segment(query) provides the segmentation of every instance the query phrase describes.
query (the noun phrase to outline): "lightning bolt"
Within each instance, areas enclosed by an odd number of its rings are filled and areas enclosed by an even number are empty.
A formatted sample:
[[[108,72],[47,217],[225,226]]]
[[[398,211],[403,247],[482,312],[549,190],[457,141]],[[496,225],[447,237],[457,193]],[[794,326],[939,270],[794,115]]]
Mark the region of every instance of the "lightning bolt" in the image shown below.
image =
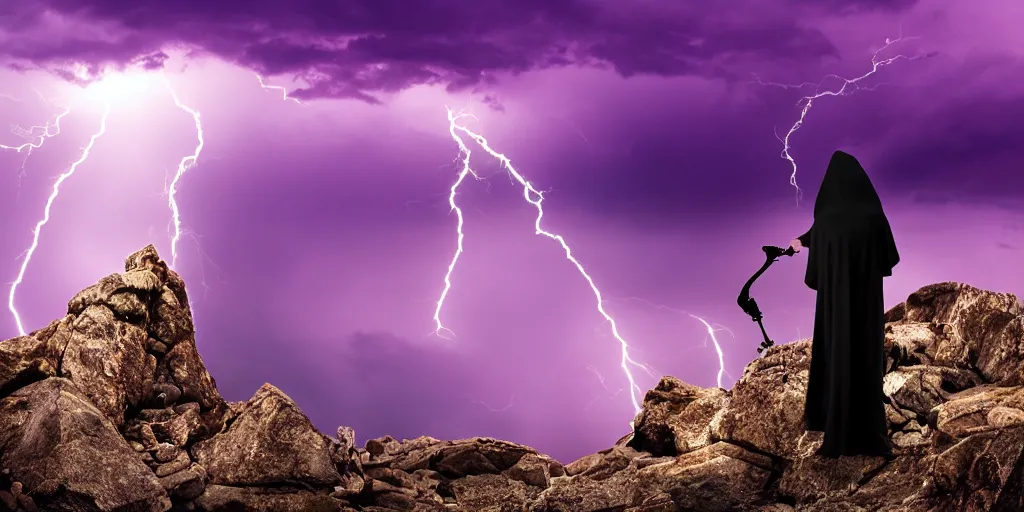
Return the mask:
[[[71,112],[71,108],[66,108],[63,112],[55,117],[53,121],[49,122],[45,125],[33,126],[27,129],[16,128],[14,131],[26,137],[35,138],[38,140],[26,142],[18,146],[8,146],[0,143],[0,149],[7,150],[12,150],[19,153],[25,151],[29,153],[33,150],[42,147],[45,140],[60,134],[60,121]],[[39,136],[34,135],[38,131],[43,131]]]
[[[790,137],[803,126],[807,115],[816,100],[828,96],[843,96],[851,94],[859,90],[866,90],[859,83],[875,74],[883,67],[900,60],[914,60],[919,57],[909,57],[902,54],[880,60],[879,55],[894,45],[908,38],[903,38],[901,29],[901,35],[895,39],[886,38],[884,45],[873,53],[871,59],[871,70],[854,78],[844,78],[835,74],[829,74],[816,84],[806,83],[795,85],[762,82],[755,76],[760,84],[790,89],[801,89],[807,86],[814,85],[814,90],[813,94],[800,98],[796,104],[801,108],[799,116],[795,123],[791,126],[784,136],[779,136],[777,132],[775,137],[783,143],[782,158],[788,161],[792,169],[789,182],[795,189],[798,203],[802,196],[802,191],[796,182],[797,164],[790,152],[791,148]],[[841,86],[837,89],[823,89],[825,81],[830,79],[840,80]]]
[[[545,230],[541,226],[544,214],[543,205],[544,195],[513,167],[508,157],[492,149],[484,137],[459,124],[458,120],[464,117],[473,117],[463,114],[454,114],[451,109],[446,108],[449,122],[449,131],[459,148],[460,154],[463,158],[463,167],[451,189],[449,204],[459,217],[458,249],[449,266],[449,271],[445,278],[446,286],[438,305],[437,313],[443,306],[443,299],[450,287],[450,275],[462,250],[462,215],[455,203],[454,198],[459,187],[469,175],[475,175],[469,168],[470,152],[462,138],[457,132],[462,132],[477,143],[485,152],[497,159],[507,171],[510,177],[523,187],[523,198],[536,208],[537,213],[534,224],[535,234],[542,235],[557,242],[564,251],[566,259],[572,263],[591,288],[595,298],[597,311],[610,326],[613,335],[620,345],[620,365],[629,383],[631,401],[636,415],[642,410],[640,397],[642,390],[637,384],[630,368],[638,368],[650,371],[646,366],[633,360],[629,354],[629,345],[619,332],[617,322],[605,311],[603,295],[583,266],[573,255],[570,247],[562,236]],[[439,331],[444,328],[435,313]]]
[[[464,250],[464,217],[463,212],[455,200],[459,188],[468,176],[478,177],[470,166],[471,151],[465,144],[463,140],[456,132],[457,126],[450,110],[448,110],[449,122],[449,133],[459,146],[459,155],[462,159],[462,167],[450,189],[448,200],[450,211],[455,213],[457,218],[456,230],[457,234],[457,247],[449,264],[444,279],[445,284],[437,302],[433,318],[435,322],[435,334],[449,340],[449,334],[454,338],[454,333],[444,326],[440,318],[441,311],[452,286],[451,278],[458,261]]]
[[[86,161],[97,139],[105,133],[111,107],[109,99],[104,102],[100,129],[90,139],[79,159],[72,164],[68,170],[59,176],[46,203],[43,217],[36,225],[33,231],[33,241],[26,253],[18,274],[9,291],[8,307],[14,317],[20,335],[25,335],[26,331],[15,304],[16,291],[22,282],[28,266],[38,246],[42,227],[48,223],[52,206],[58,195],[62,184],[73,175],[80,165]],[[195,166],[197,160],[205,144],[199,112],[182,103],[167,78],[162,76],[176,106],[193,117],[197,132],[198,143],[192,155],[186,156],[180,161],[175,175],[169,187],[168,204],[171,210],[174,232],[171,240],[172,268],[177,263],[177,244],[182,234],[179,208],[176,197],[179,182],[186,171]],[[4,149],[30,153],[34,149],[40,148],[47,139],[57,136],[60,132],[60,121],[69,114],[71,109],[67,108],[51,122],[41,126],[34,126],[27,130],[23,130],[26,135],[37,139],[18,146],[0,145],[0,149]]]
[[[702,317],[685,310],[672,307],[657,303],[638,297],[627,297],[620,300],[629,301],[640,302],[654,308],[678,314],[683,314],[702,323],[707,330],[709,338],[711,339],[718,357],[719,369],[716,382],[719,387],[724,389],[722,377],[727,375],[731,377],[725,369],[724,354],[721,344],[717,339],[717,331],[724,331],[729,332],[731,336],[733,332],[726,327],[719,325],[717,330],[711,322],[709,322]]]
[[[12,128],[12,132],[24,138],[34,139],[17,146],[11,146],[0,144],[0,149],[5,150],[12,150],[18,153],[25,152],[25,156],[21,163],[19,170],[19,179],[25,175],[25,166],[27,165],[28,159],[34,149],[39,149],[47,139],[54,137],[60,134],[60,121],[71,112],[71,108],[66,108],[63,112],[59,114],[51,121],[43,125],[32,126],[27,129],[16,126]],[[2,96],[13,101],[21,101],[9,96]],[[19,182],[19,192],[20,190],[20,180]],[[35,134],[41,132],[39,135]]]
[[[270,91],[274,90],[281,91],[282,95],[282,100],[289,100],[294,102],[300,105],[304,105],[300,100],[294,97],[288,95],[287,89],[285,87],[266,84],[261,76],[257,73],[256,77],[259,82],[260,86],[265,90]]]
[[[719,366],[719,370],[717,376],[717,384],[719,388],[724,388],[722,380],[725,370],[724,355],[720,344],[717,339],[713,326],[704,319],[698,316],[690,314],[691,317],[701,322],[706,327],[708,334],[713,341],[718,356]]]
[[[111,109],[109,102],[105,102],[104,108],[101,118],[99,130],[92,135],[78,160],[72,163],[68,170],[61,174],[54,183],[51,193],[47,200],[42,219],[37,222],[33,231],[33,240],[25,255],[16,278],[9,291],[8,306],[15,319],[20,336],[25,336],[26,332],[15,306],[15,297],[17,288],[23,280],[27,268],[35,251],[38,247],[41,230],[49,220],[52,205],[59,194],[60,186],[73,175],[80,165],[86,161],[95,143],[106,131],[106,123]]]
[[[164,77],[164,81],[176,106],[193,117],[197,133],[198,143],[193,153],[183,158],[179,163],[176,174],[172,180],[168,192],[168,205],[171,210],[174,233],[171,240],[172,268],[176,267],[177,254],[177,244],[181,237],[182,232],[179,207],[176,200],[177,187],[182,177],[188,169],[192,168],[196,163],[205,143],[199,112],[183,104],[179,99],[175,91],[168,80]]]

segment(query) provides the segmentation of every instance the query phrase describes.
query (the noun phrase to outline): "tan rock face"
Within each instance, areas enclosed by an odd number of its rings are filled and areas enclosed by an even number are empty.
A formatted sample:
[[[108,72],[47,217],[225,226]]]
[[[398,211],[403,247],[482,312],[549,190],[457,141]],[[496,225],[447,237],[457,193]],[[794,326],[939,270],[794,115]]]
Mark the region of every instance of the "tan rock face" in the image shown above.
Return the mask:
[[[33,336],[23,336],[0,343],[0,396],[7,394],[29,383],[56,375],[60,352],[57,348]]]
[[[770,348],[765,355],[748,365],[743,375],[732,391],[730,401],[713,433],[715,439],[732,442],[773,456],[791,459],[799,452],[799,434],[803,432],[803,411],[810,365],[811,343],[808,339]]]
[[[135,325],[117,320],[113,311],[103,305],[90,305],[80,312],[72,323],[70,339],[64,352],[61,367],[61,375],[74,382],[107,417],[117,425],[123,424],[125,411],[128,406],[138,407],[147,396],[154,382],[155,360],[147,358],[145,348],[147,339],[145,330]]]
[[[629,445],[641,451],[646,451],[658,456],[682,454],[708,446],[712,443],[712,434],[720,422],[729,398],[728,392],[719,388],[706,389],[693,386],[672,377],[664,377],[654,389],[648,392],[644,400],[644,408],[635,421],[634,435]]]
[[[734,389],[701,388],[667,376],[647,394],[633,432],[604,450],[564,465],[525,446],[489,438],[444,441],[426,437],[409,440],[370,439],[359,449],[353,429],[340,426],[335,439],[322,435],[284,392],[267,383],[246,402],[224,402],[196,349],[185,283],[148,247],[127,258],[124,272],[107,276],[71,299],[67,316],[29,335],[0,343],[0,510],[109,510],[392,511],[667,512],[679,510],[789,512],[798,510],[861,511],[1024,510],[1024,343],[1021,305],[1015,297],[949,282],[924,287],[886,314],[886,414],[897,456],[893,461],[863,457],[823,459],[814,455],[822,434],[802,431],[811,339],[777,346],[749,365]]]
[[[341,480],[331,457],[334,447],[331,440],[318,432],[309,420],[289,397],[272,385],[266,384],[259,389],[225,431],[205,441],[196,444],[192,451],[194,458],[208,469],[212,483],[228,485],[264,485],[283,484],[332,486]]]
[[[119,510],[123,507],[130,507],[134,510],[162,510],[160,503],[164,493],[155,476],[126,443],[112,424],[70,380],[51,378],[25,386],[0,401],[0,462],[45,511],[55,504],[84,499],[86,506],[96,510]]]
[[[906,302],[905,320],[930,323],[942,329],[944,335],[936,348],[936,363],[945,366],[967,367],[976,369],[988,382],[1003,385],[1024,385],[1024,309],[1017,297],[1011,294],[989,292],[958,283],[943,283],[925,287],[911,295]]]

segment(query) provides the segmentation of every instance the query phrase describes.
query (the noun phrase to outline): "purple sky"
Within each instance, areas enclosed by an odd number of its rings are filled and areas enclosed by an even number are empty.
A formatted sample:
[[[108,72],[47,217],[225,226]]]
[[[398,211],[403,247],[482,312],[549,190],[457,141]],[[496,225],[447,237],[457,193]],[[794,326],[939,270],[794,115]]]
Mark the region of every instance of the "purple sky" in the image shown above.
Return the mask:
[[[903,258],[885,290],[889,306],[924,284],[952,280],[1024,295],[1024,180],[1022,165],[1024,102],[1024,4],[1016,0],[742,1],[727,12],[708,3],[518,0],[160,2],[132,0],[41,0],[0,6],[0,122],[23,127],[44,123],[70,105],[61,133],[30,154],[0,150],[0,275],[7,288],[15,280],[56,176],[68,169],[99,125],[105,90],[113,93],[106,131],[78,171],[63,184],[15,301],[29,330],[62,315],[72,293],[119,269],[125,255],[151,242],[170,259],[170,216],[165,190],[180,160],[197,145],[193,119],[173,102],[155,70],[160,67],[183,103],[201,112],[206,146],[177,192],[184,229],[177,268],[190,286],[201,354],[227,400],[245,400],[267,380],[284,390],[329,434],[340,424],[353,425],[361,440],[382,435],[454,438],[485,434],[527,444],[565,461],[608,446],[626,432],[633,411],[616,341],[597,310],[592,292],[555,242],[533,233],[535,211],[493,159],[473,144],[473,166],[486,180],[465,182],[457,198],[465,213],[465,247],[441,318],[458,339],[432,337],[434,308],[457,238],[446,194],[459,169],[444,105],[477,115],[467,125],[481,133],[546,195],[545,228],[563,235],[602,291],[634,358],[652,365],[655,377],[633,370],[643,391],[665,373],[705,387],[717,384],[718,358],[696,314],[720,326],[728,389],[755,355],[760,332],[734,303],[742,284],[763,261],[760,245],[785,243],[808,228],[814,195],[832,150],[845,149],[860,158],[881,193]],[[802,283],[803,255],[777,263],[754,287],[770,334],[782,343],[811,332],[814,296]],[[820,98],[790,141],[805,199],[798,207],[779,139],[799,117],[799,97],[814,92],[758,84],[816,82],[829,73],[852,77],[871,71],[871,54],[902,29],[904,38],[878,57],[909,56],[879,70],[856,95]],[[291,90],[304,106],[262,89],[254,73]],[[0,338],[18,334],[12,314],[2,309]],[[0,145],[26,143],[15,130],[0,135]]]

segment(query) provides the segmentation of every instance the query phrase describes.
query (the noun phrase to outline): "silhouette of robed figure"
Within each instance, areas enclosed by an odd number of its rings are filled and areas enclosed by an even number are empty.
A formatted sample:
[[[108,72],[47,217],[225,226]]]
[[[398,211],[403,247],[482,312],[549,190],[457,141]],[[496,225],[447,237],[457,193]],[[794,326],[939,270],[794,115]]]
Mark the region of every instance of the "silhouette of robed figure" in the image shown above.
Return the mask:
[[[814,220],[811,230],[797,238],[808,250],[805,284],[817,292],[810,372],[805,407],[805,426],[808,431],[824,431],[823,443],[818,452],[822,456],[859,455],[892,456],[884,407],[882,385],[885,364],[884,339],[883,277],[891,275],[899,257],[891,229],[876,191],[861,165],[852,155],[837,150],[831,158],[814,206]]]

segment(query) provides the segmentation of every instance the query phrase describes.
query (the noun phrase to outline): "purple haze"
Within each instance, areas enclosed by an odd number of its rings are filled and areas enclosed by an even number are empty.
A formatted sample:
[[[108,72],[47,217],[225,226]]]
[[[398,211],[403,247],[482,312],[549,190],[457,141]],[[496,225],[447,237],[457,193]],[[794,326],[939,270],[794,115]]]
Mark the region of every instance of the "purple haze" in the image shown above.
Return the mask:
[[[1021,170],[1024,106],[1024,7],[1016,0],[976,1],[742,2],[727,13],[709,3],[647,2],[626,8],[613,1],[351,1],[329,9],[320,1],[183,2],[44,0],[0,7],[0,121],[22,127],[43,123],[83,89],[71,82],[128,64],[163,71],[184,103],[201,111],[206,145],[197,165],[184,176],[177,196],[186,230],[177,267],[190,287],[202,356],[227,400],[245,400],[265,381],[281,387],[329,435],[341,424],[354,426],[361,440],[386,434],[400,438],[494,436],[530,445],[565,461],[608,446],[625,433],[633,413],[615,339],[595,308],[594,295],[554,241],[533,234],[534,211],[492,158],[473,145],[473,165],[486,180],[465,182],[458,199],[466,215],[466,244],[441,318],[457,335],[455,342],[432,336],[434,307],[456,240],[446,194],[459,169],[443,106],[466,108],[480,119],[470,123],[546,194],[545,227],[564,236],[601,289],[635,359],[651,363],[655,376],[636,372],[644,391],[665,373],[702,386],[716,386],[719,360],[696,314],[730,330],[716,333],[724,349],[724,387],[731,387],[755,354],[760,332],[734,303],[740,286],[762,262],[761,244],[784,244],[809,226],[814,193],[832,150],[844,149],[860,157],[883,197],[903,258],[886,287],[889,306],[924,284],[954,279],[997,291],[1024,293],[1024,174]],[[151,242],[170,259],[166,186],[178,163],[197,143],[191,116],[176,108],[158,79],[116,97],[106,132],[77,173],[65,182],[15,299],[30,330],[61,316],[72,293],[119,269],[122,257]],[[87,99],[77,103],[57,136],[30,155],[0,150],[0,276],[13,282],[55,176],[68,168],[99,123],[100,107]],[[784,133],[798,117],[802,91],[758,84],[815,82],[830,72],[852,77],[869,71],[871,52],[901,32],[907,37],[882,56],[914,56],[882,69],[857,94],[818,100],[791,141],[805,200],[798,207],[774,129]],[[799,255],[775,265],[754,287],[770,334],[782,343],[810,333],[814,294],[802,285],[803,259]],[[260,89],[254,72],[293,91],[305,107]],[[18,334],[12,315],[0,313],[0,338]],[[0,145],[24,142],[15,132],[0,136]]]

